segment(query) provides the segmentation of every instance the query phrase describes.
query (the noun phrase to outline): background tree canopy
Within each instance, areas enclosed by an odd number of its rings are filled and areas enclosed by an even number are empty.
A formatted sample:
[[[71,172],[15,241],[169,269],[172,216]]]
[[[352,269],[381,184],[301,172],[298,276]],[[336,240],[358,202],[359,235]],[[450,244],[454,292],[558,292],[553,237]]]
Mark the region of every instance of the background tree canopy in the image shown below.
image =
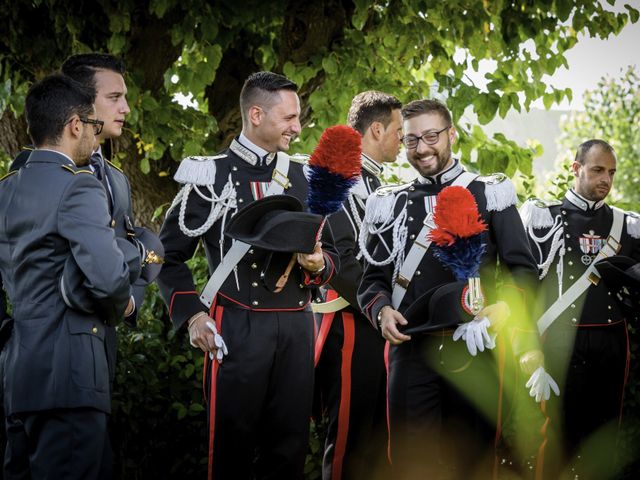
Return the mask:
[[[28,2],[13,2],[0,9],[0,23],[5,33],[0,40],[0,146],[7,158],[13,157],[28,140],[22,112],[25,93],[31,82],[56,69],[69,54],[90,51],[106,51],[123,56],[128,66],[127,80],[131,110],[126,134],[115,143],[117,158],[133,184],[134,207],[140,222],[148,224],[172,198],[177,188],[170,179],[180,159],[186,155],[215,153],[239,132],[241,124],[237,100],[242,83],[248,74],[263,68],[283,73],[299,83],[303,109],[303,133],[292,149],[309,153],[325,127],[344,122],[350,99],[359,91],[373,88],[393,93],[404,102],[438,92],[445,97],[456,120],[470,104],[483,124],[513,108],[526,108],[539,97],[548,106],[572,95],[569,89],[559,90],[544,84],[541,77],[566,64],[564,53],[576,43],[579,32],[605,37],[618,33],[627,21],[638,21],[639,11],[627,5],[623,13],[608,13],[598,1],[560,0],[533,0],[506,2],[455,0],[436,2],[409,0],[374,1],[325,0],[316,2],[276,1],[136,0],[105,1],[35,0]],[[482,172],[503,171],[512,176],[517,170],[529,176],[534,150],[523,149],[499,134],[488,139],[479,127],[457,124],[462,135],[458,146],[467,162],[472,149],[477,150],[476,168]],[[465,76],[465,69],[476,69],[483,58],[497,62],[486,88],[480,89]],[[173,99],[178,92],[191,96],[193,107],[184,108]]]
[[[361,0],[275,1],[137,0],[105,1],[35,0],[2,4],[0,15],[3,34],[0,38],[0,175],[28,139],[23,113],[24,98],[30,83],[57,69],[69,54],[105,50],[125,58],[131,112],[125,134],[113,144],[117,159],[131,180],[138,223],[158,225],[163,211],[178,190],[171,177],[180,159],[187,155],[215,153],[241,130],[238,96],[245,77],[263,68],[286,74],[300,85],[304,132],[292,148],[295,152],[311,152],[324,128],[344,121],[352,97],[361,90],[377,89],[397,95],[403,102],[434,95],[446,98],[461,137],[457,145],[464,161],[483,173],[502,171],[511,176],[520,172],[525,194],[532,191],[531,161],[539,150],[520,147],[500,133],[488,138],[481,126],[460,122],[464,110],[470,106],[482,125],[512,109],[528,109],[534,100],[542,98],[546,107],[572,95],[570,89],[559,90],[545,84],[542,77],[567,64],[563,54],[575,44],[580,33],[603,37],[618,33],[628,21],[637,22],[640,13],[629,5],[619,13],[607,12],[598,0],[517,0],[509,1],[453,0],[434,2],[411,0],[365,1]],[[119,354],[111,430],[118,476],[130,479],[163,478],[205,478],[207,440],[201,388],[202,355],[188,346],[188,339],[170,329],[170,323],[155,287],[151,287],[136,331],[120,327]],[[614,115],[621,129],[638,114],[636,74],[635,99],[620,109],[612,98],[621,92],[613,90],[609,96],[594,95],[587,102],[587,112],[611,108],[572,123],[585,125],[598,117],[604,139],[619,134],[608,122]],[[482,59],[496,62],[486,86],[475,86],[464,72],[478,69]],[[206,261],[197,257],[190,262],[199,288],[206,282]],[[307,479],[320,477],[316,456],[307,463]],[[638,145],[637,136],[625,143],[634,149],[623,158],[637,159]],[[565,144],[572,149],[586,134],[586,129]],[[188,108],[175,101],[177,93],[190,98]],[[311,438],[311,452],[319,452],[318,438]],[[630,184],[624,195],[637,194]],[[638,395],[632,383],[632,400]]]

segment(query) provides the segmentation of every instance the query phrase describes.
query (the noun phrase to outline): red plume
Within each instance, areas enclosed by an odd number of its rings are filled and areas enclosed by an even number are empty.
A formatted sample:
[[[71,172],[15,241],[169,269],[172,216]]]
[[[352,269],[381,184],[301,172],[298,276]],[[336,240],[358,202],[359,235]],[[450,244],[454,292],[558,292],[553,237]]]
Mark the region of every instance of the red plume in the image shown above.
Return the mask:
[[[361,135],[353,129],[345,125],[337,125],[326,129],[322,135],[317,146],[313,152],[309,160],[309,166],[323,168],[334,174],[339,175],[344,178],[349,178],[360,175],[361,171]]]
[[[434,216],[436,228],[431,231],[430,237],[433,242],[440,246],[450,246],[459,238],[466,238],[479,234],[487,229],[486,224],[481,219],[475,199],[468,189],[460,186],[448,186],[437,195]]]

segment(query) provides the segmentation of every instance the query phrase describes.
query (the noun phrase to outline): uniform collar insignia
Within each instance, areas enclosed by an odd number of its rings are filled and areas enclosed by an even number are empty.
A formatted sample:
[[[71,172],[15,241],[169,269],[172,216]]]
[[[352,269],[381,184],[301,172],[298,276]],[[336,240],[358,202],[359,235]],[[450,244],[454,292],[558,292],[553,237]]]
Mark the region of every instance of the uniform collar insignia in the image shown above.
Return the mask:
[[[566,192],[565,197],[568,201],[583,211],[596,210],[600,208],[605,204],[605,200],[598,201],[594,201],[588,200],[575,192],[572,188]]]
[[[437,174],[437,175],[428,177],[418,176],[418,182],[424,184],[444,184],[449,182],[453,180],[465,171],[459,160],[454,158],[454,162],[452,166],[446,170]]]
[[[383,169],[382,165],[381,165],[374,160],[365,154],[363,153],[361,154],[362,168],[363,170],[379,178],[381,176]]]
[[[254,167],[257,164],[261,156],[249,147],[258,148],[258,147],[252,144],[247,138],[243,136],[243,140],[251,145],[246,146],[239,142],[240,137],[233,140],[229,148],[232,152],[245,161]],[[267,166],[271,163],[276,156],[276,153],[270,152],[266,158]]]

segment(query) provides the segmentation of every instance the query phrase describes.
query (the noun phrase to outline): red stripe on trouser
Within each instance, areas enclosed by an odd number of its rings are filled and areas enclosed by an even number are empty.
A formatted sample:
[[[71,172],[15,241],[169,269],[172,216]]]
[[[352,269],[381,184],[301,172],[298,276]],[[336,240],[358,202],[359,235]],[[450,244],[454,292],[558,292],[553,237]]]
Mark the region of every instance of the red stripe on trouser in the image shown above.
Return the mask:
[[[625,319],[624,324],[626,343],[626,355],[625,368],[624,379],[622,388],[620,405],[619,414],[619,427],[622,422],[623,408],[625,392],[630,370],[630,358],[631,354],[630,349],[630,342],[627,323]]]
[[[498,479],[498,472],[499,462],[498,447],[501,435],[502,425],[503,394],[506,359],[506,347],[503,341],[498,340],[498,366],[499,386],[497,407],[496,428],[494,443],[494,458],[493,479]]]
[[[318,363],[331,326],[336,312],[322,314],[321,326],[315,343],[314,358],[314,367],[316,367]],[[334,290],[328,289],[326,297],[326,301],[328,302],[338,298],[338,293]]]
[[[389,355],[390,343],[386,340],[384,351],[384,359],[386,374],[386,408],[387,430],[388,434],[387,451],[387,457],[390,464],[392,464],[391,447],[391,431],[390,424],[389,401]]]
[[[352,359],[355,340],[355,324],[353,314],[342,311],[343,325],[343,333],[344,337],[342,351],[341,382],[341,394],[338,418],[338,425],[336,437],[336,443],[332,465],[332,480],[341,480],[342,470],[349,428],[349,419],[351,395],[351,377]]]
[[[208,467],[208,480],[213,480],[213,454],[214,444],[215,422],[216,387],[216,383],[219,363],[216,360],[211,361],[212,369],[210,385],[209,406],[209,444]],[[215,316],[214,318],[218,332],[222,334],[221,324],[224,307],[220,306],[215,309]],[[209,355],[205,353],[205,363]]]

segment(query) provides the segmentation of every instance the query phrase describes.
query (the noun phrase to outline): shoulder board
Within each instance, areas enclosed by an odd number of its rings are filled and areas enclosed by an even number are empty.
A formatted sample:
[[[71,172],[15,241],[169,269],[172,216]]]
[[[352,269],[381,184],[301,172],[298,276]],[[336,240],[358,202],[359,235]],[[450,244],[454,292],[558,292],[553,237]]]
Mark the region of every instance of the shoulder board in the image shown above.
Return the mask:
[[[69,165],[61,165],[62,168],[68,171],[69,171],[75,175],[80,173],[84,173],[88,174],[93,175],[93,173],[90,169],[76,168],[73,167]]]
[[[23,146],[22,149],[24,151],[33,151],[34,149],[34,147],[32,146]]]
[[[640,216],[636,212],[628,211],[625,214],[626,220],[627,232],[632,238],[636,239],[640,239]]]
[[[485,183],[485,195],[487,202],[487,211],[502,211],[509,207],[517,205],[517,196],[514,185],[508,177],[502,173],[493,173],[495,174],[477,176],[475,180]]]
[[[226,153],[213,156],[193,156],[185,157],[181,162],[174,176],[174,180],[182,184],[193,184],[201,186],[215,184],[216,168],[215,161],[227,157]]]
[[[122,173],[124,173],[122,169],[109,160],[106,160],[106,161],[110,166],[119,171]]]
[[[477,176],[475,180],[480,181],[486,184],[490,185],[494,185],[499,184],[507,180],[509,178],[505,174],[501,173],[494,173],[487,175],[481,175]]]
[[[290,161],[301,164],[305,165],[308,164],[309,159],[310,155],[299,153],[294,154],[289,156],[290,160]]]
[[[381,186],[376,189],[374,193],[377,196],[383,197],[385,196],[394,195],[411,187],[412,183],[403,184],[387,185]]]
[[[551,228],[554,224],[554,220],[549,208],[553,206],[558,206],[562,204],[562,202],[553,200],[549,201],[536,198],[531,198],[524,202],[519,211],[524,226],[537,229],[542,228]]]
[[[16,170],[11,170],[1,177],[0,176],[0,181],[2,181],[14,174],[19,172]]]

